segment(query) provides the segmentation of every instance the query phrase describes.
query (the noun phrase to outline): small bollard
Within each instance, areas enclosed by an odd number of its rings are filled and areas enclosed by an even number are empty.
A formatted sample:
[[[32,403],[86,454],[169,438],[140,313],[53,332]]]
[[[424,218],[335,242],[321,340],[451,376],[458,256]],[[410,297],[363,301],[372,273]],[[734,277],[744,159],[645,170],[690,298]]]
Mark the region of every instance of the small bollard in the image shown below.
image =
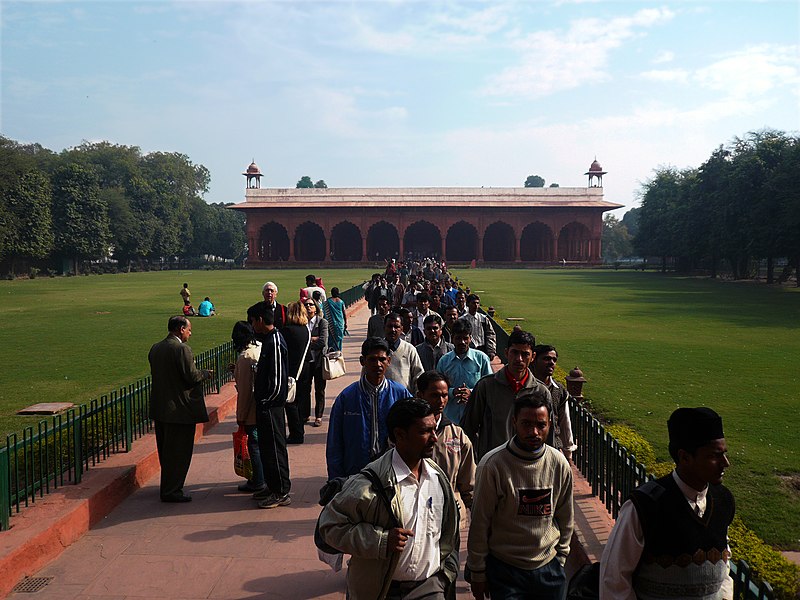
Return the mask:
[[[583,373],[577,365],[575,368],[571,370],[566,378],[567,390],[573,397],[580,401],[583,401],[582,389],[584,384],[587,380],[583,377]]]

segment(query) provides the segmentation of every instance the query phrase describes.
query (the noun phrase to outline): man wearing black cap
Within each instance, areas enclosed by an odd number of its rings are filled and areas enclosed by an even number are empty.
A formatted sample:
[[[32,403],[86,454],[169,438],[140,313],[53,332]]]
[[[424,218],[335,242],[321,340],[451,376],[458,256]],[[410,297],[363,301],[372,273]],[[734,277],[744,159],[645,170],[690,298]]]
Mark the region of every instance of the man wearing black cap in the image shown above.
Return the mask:
[[[710,408],[680,408],[673,412],[668,422],[670,453],[677,467],[670,475],[647,483],[634,490],[630,498],[622,507],[601,559],[600,584],[600,600],[612,600],[710,598],[728,600],[733,598],[733,582],[729,575],[727,531],[735,512],[734,496],[721,483],[726,468],[730,465],[720,416]]]

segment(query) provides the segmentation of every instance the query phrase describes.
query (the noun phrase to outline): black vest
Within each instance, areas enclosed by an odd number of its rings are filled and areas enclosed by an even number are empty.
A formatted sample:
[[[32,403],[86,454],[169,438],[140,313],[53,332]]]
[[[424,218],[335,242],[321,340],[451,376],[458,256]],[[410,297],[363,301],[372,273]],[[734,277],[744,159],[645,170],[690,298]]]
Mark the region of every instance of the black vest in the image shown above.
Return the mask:
[[[655,562],[666,568],[672,564],[686,566],[691,562],[699,564],[706,560],[715,563],[722,559],[727,559],[727,531],[735,512],[735,501],[729,490],[722,485],[710,485],[707,494],[707,504],[703,517],[698,517],[693,511],[671,474],[665,477],[644,484],[632,492],[631,499],[636,509],[643,529],[645,544],[641,563]]]

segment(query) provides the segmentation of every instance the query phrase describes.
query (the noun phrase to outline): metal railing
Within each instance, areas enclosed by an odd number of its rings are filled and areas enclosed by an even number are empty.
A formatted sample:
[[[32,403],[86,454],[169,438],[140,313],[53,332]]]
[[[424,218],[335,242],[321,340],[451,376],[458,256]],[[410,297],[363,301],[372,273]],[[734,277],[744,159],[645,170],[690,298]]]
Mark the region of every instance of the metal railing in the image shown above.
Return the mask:
[[[80,483],[85,472],[113,454],[130,451],[133,442],[151,431],[152,425],[148,415],[151,384],[149,375],[126,386],[26,428],[22,432],[6,435],[6,445],[0,449],[0,531],[8,530],[11,516],[20,512],[22,508],[35,504],[37,499],[65,485]],[[226,366],[235,362],[237,354],[231,341],[194,356],[197,368],[213,370],[213,376],[202,384],[206,394],[215,393],[233,377]],[[340,293],[346,306],[350,306],[365,295],[360,284]]]

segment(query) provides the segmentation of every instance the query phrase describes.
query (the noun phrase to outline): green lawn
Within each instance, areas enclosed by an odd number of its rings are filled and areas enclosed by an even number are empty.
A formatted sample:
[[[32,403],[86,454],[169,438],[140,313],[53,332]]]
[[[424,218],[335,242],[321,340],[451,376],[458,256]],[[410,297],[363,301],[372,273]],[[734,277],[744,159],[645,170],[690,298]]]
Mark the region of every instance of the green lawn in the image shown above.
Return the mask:
[[[37,422],[38,418],[16,416],[16,411],[33,403],[63,401],[82,403],[149,374],[147,355],[151,345],[165,336],[168,317],[180,313],[182,302],[179,292],[184,281],[189,283],[194,307],[208,294],[217,308],[218,316],[204,319],[194,317],[191,347],[198,353],[229,340],[234,321],[244,319],[247,307],[261,299],[261,286],[270,278],[278,285],[280,302],[296,300],[307,270],[231,271],[170,271],[111,275],[49,278],[0,282],[0,395],[0,431],[2,443],[7,432],[21,431],[22,427]],[[323,277],[327,290],[335,286],[344,290],[370,276],[369,270],[332,270],[314,269],[315,276]]]
[[[781,476],[800,476],[800,412],[798,408],[800,344],[800,290],[776,289],[750,283],[733,283],[647,273],[586,270],[462,270],[457,273],[474,290],[481,290],[482,306],[494,305],[500,317],[525,317],[524,328],[533,332],[540,343],[551,343],[559,349],[560,365],[567,370],[579,364],[588,380],[583,393],[606,419],[629,424],[653,444],[661,460],[668,460],[666,419],[677,406],[711,406],[723,416],[732,466],[726,474],[726,482],[735,492],[739,513],[766,541],[787,548],[800,549],[800,500],[797,487],[782,483]]]

